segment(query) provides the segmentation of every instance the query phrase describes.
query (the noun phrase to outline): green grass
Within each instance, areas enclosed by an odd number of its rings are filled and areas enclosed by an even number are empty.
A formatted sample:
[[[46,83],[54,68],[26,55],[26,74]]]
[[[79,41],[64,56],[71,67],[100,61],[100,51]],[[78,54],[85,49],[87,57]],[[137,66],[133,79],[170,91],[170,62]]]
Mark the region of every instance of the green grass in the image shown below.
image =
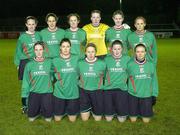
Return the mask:
[[[16,40],[0,40],[0,135],[73,135],[71,134],[78,135],[176,135],[180,134],[180,73],[180,39],[165,39],[161,40],[158,40],[158,70],[159,88],[160,90],[158,100],[155,109],[156,113],[152,120],[149,124],[145,124],[140,120],[135,123],[131,123],[128,121],[122,124],[117,121],[116,119],[111,122],[107,122],[104,120],[100,122],[95,122],[92,118],[87,122],[82,122],[79,117],[76,123],[70,123],[67,118],[63,119],[62,122],[56,123],[57,122],[46,123],[43,119],[39,119],[32,123],[28,122],[27,117],[21,114],[20,107],[21,109],[20,94],[20,83],[17,78],[17,71],[13,63],[13,58],[16,42]]]

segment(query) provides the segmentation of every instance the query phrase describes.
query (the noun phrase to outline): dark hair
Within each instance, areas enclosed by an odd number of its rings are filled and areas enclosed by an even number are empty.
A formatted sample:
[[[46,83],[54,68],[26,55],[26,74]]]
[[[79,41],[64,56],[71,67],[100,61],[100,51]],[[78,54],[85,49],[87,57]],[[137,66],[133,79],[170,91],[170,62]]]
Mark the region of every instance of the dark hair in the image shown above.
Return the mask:
[[[80,18],[79,14],[75,13],[72,13],[67,16],[68,23],[69,22],[70,17],[75,16],[80,23]]]
[[[117,10],[113,12],[113,18],[115,15],[119,15],[118,14],[122,16],[122,18],[124,18],[124,14],[121,10]]]
[[[86,51],[88,47],[93,47],[97,53],[97,49],[95,44],[93,43],[88,43],[85,48],[85,52]]]
[[[60,47],[62,44],[62,43],[67,42],[70,44],[71,47],[71,43],[69,39],[67,38],[63,38],[60,43]]]
[[[123,48],[123,45],[121,41],[119,40],[114,40],[111,45],[112,48],[113,46],[118,44],[119,45]]]
[[[99,10],[94,10],[92,11],[91,12],[91,17],[93,13],[97,13],[100,14],[101,17],[101,11]]]
[[[48,13],[45,18],[46,23],[47,22],[49,17],[51,16],[55,18],[56,22],[58,21],[58,18],[56,14],[54,13]]]
[[[143,47],[145,50],[146,52],[147,50],[145,45],[141,43],[140,43],[136,45],[134,49],[134,52],[136,52],[136,49],[139,47]]]
[[[26,24],[29,19],[30,19],[34,20],[37,25],[38,23],[38,21],[36,17],[32,16],[27,16],[25,20],[25,22]]]
[[[135,18],[137,19],[134,20],[134,25],[138,19],[142,19],[146,25],[146,20],[143,16],[139,16]]]
[[[42,41],[38,41],[34,44],[33,49],[35,49],[35,46],[40,45],[43,47],[43,51],[45,47],[45,43]]]

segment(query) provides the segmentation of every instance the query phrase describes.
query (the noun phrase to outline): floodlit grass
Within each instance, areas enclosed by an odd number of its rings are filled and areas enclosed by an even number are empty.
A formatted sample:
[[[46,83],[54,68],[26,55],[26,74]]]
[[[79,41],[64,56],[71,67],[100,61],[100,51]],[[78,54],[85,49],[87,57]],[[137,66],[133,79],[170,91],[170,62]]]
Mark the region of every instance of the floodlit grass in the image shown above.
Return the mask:
[[[180,39],[162,39],[157,41],[158,43],[158,71],[159,87],[160,91],[157,103],[155,107],[155,115],[152,120],[149,124],[144,124],[140,119],[137,123],[132,123],[131,124],[129,120],[122,124],[115,119],[111,122],[107,122],[104,120],[100,122],[95,122],[92,118],[86,122],[82,122],[79,117],[75,123],[70,123],[66,117],[60,122],[55,122],[47,123],[41,118],[32,123],[28,122],[27,117],[21,114],[20,89],[20,83],[17,78],[17,71],[13,63],[13,57],[15,49],[16,44],[16,40],[0,40],[0,135],[179,135],[180,133]]]

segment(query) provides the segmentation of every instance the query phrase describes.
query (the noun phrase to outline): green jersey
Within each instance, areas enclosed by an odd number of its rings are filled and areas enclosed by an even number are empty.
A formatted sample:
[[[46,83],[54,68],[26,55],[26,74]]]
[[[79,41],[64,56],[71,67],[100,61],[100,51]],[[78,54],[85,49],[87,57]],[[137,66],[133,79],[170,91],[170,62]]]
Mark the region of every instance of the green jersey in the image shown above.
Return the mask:
[[[114,58],[112,55],[109,55],[105,57],[105,61],[107,68],[106,72],[105,83],[104,90],[118,89],[116,88],[118,88],[124,91],[128,90],[127,89],[127,64],[130,58],[129,56],[123,56],[123,55],[118,59]]]
[[[20,62],[20,60],[25,59],[29,59],[34,57],[34,51],[33,47],[36,42],[41,40],[39,32],[35,32],[34,34],[29,34],[25,32],[23,32],[20,36],[17,42],[17,43],[14,59],[14,64],[17,66],[19,66]]]
[[[29,93],[29,92],[40,93],[52,93],[53,89],[52,84],[52,65],[52,60],[48,59],[44,59],[46,60],[40,62],[33,59],[29,62],[28,62],[25,68],[23,79],[22,85],[22,89],[21,96],[24,97],[28,97]]]
[[[146,60],[142,63],[137,62],[134,57],[128,62],[128,66],[127,69],[129,77],[128,86],[128,90],[129,94],[130,94],[134,96],[142,98],[147,97],[156,96],[157,98],[158,93],[158,89],[154,87],[156,86],[154,84],[153,86],[153,81],[155,73],[155,69],[154,64],[150,61],[146,61]]]
[[[41,30],[40,34],[41,34],[42,41],[44,41],[45,42],[47,47],[46,50],[45,56],[48,57],[53,58],[59,56],[59,48],[61,40],[64,38],[64,34],[65,34],[64,30],[59,28],[56,31],[52,32],[47,29],[49,28],[44,28],[46,29]]]
[[[86,33],[83,29],[79,28],[78,29],[77,31],[71,31],[70,29],[66,29],[65,34],[65,38],[68,38],[71,42],[71,52],[72,54],[81,55],[84,53],[82,49],[82,47],[86,45]]]
[[[77,66],[78,64],[79,56],[75,55],[71,55],[71,57],[67,59],[61,58],[63,57],[58,57],[53,59],[53,63],[55,72],[55,77],[57,81],[56,81],[53,95],[59,98],[64,99],[75,99],[79,98],[78,80]]]
[[[142,34],[139,34],[136,32],[131,33],[128,37],[128,41],[130,46],[130,48],[134,50],[135,46],[140,43],[144,44],[146,46],[147,52],[146,56],[148,60],[151,60],[156,66],[157,62],[157,47],[155,38],[153,34],[154,33],[148,32],[150,31],[146,31]]]
[[[78,68],[80,76],[79,86],[84,89],[86,90],[95,91],[93,90],[103,89],[103,79],[106,67],[105,62],[101,60],[97,59],[95,62],[91,63],[89,63],[85,60],[83,60],[79,61]]]
[[[129,46],[128,45],[128,36],[131,32],[131,30],[129,29],[124,29],[124,27],[119,28],[121,29],[116,29],[113,27],[110,28],[106,31],[105,38],[107,46],[111,46],[112,42],[116,40],[118,40],[122,42],[123,46],[123,54],[127,55]]]

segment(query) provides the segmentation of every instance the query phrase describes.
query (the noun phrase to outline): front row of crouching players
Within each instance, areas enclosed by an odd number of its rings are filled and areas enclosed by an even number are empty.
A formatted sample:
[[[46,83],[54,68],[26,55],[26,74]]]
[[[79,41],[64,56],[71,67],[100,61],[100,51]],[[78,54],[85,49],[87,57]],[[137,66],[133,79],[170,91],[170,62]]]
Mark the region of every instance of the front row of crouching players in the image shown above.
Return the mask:
[[[134,49],[134,57],[130,58],[129,56],[122,54],[123,48],[121,41],[117,40],[114,41],[111,46],[111,54],[107,55],[104,60],[96,58],[96,46],[92,43],[87,43],[85,50],[85,58],[83,59],[78,55],[70,54],[71,42],[66,37],[60,42],[59,56],[52,59],[46,58],[43,56],[44,48],[44,42],[37,42],[34,46],[35,58],[29,61],[25,69],[22,87],[22,98],[28,98],[28,113],[29,121],[34,121],[40,114],[44,117],[46,121],[51,121],[52,117],[54,116],[55,121],[60,121],[66,114],[70,121],[74,123],[79,113],[83,121],[87,121],[91,114],[96,121],[100,121],[104,115],[107,121],[111,121],[116,116],[119,122],[124,122],[129,115],[131,122],[135,122],[139,116],[142,118],[143,122],[149,122],[151,117],[153,116],[152,105],[152,96],[157,97],[158,90],[153,83],[155,72],[155,68],[152,62],[146,59],[146,47],[142,44],[138,44]],[[52,82],[56,80],[53,88]]]

